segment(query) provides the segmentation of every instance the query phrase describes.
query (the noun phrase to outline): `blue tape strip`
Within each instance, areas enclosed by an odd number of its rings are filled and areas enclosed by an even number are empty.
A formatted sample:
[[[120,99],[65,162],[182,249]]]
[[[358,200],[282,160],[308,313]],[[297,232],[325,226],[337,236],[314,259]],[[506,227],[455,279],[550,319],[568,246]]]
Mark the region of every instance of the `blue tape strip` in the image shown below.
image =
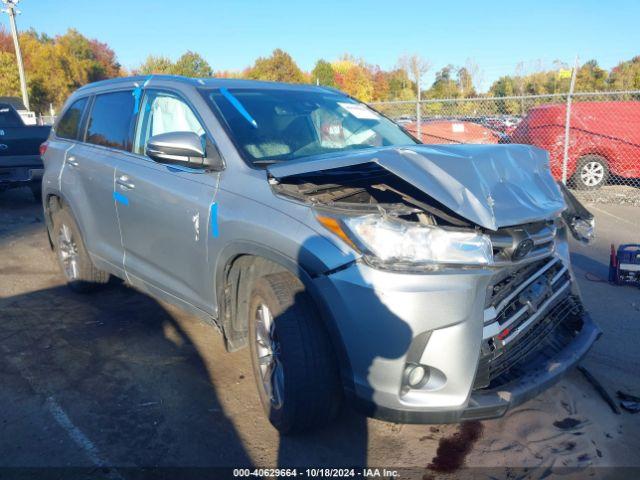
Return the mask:
[[[203,174],[207,171],[203,169],[197,169],[184,166],[176,165],[166,165],[167,170],[173,173],[178,172],[182,172],[198,174]]]
[[[238,111],[250,124],[257,128],[257,123],[249,113],[244,107],[240,101],[234,96],[225,88],[220,88],[221,93]]]
[[[150,75],[141,86],[137,86],[133,91],[132,94],[134,97],[134,110],[133,115],[137,114],[139,110],[140,102],[142,95],[142,93],[144,89],[150,81],[154,75]]]
[[[122,204],[123,205],[128,206],[129,202],[128,197],[117,191],[113,191],[113,199],[117,202]]]
[[[210,211],[210,215],[211,233],[214,238],[218,238],[219,234],[218,223],[218,207],[216,202],[211,204]]]
[[[139,109],[140,100],[142,95],[142,87],[138,86],[133,90],[132,94],[134,98],[134,109],[133,113],[134,115],[138,113]]]

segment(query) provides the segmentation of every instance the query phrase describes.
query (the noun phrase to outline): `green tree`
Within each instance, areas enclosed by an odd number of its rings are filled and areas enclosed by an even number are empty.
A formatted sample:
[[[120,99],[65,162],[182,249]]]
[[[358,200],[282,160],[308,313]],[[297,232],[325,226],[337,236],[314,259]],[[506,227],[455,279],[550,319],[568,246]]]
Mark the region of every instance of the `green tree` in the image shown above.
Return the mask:
[[[317,83],[321,85],[335,88],[337,85],[335,79],[335,73],[332,64],[320,58],[316,63],[311,73],[311,79],[312,83]]]
[[[280,49],[275,49],[270,57],[261,57],[256,60],[253,66],[247,73],[248,78],[259,80],[275,81],[293,83],[305,83],[305,77],[303,73],[289,54]]]
[[[461,94],[460,87],[453,76],[455,69],[454,65],[447,65],[436,73],[435,80],[432,86],[427,92],[427,97],[437,99],[452,98],[458,98]]]
[[[146,59],[136,70],[136,72],[142,75],[159,74],[172,74],[174,69],[174,65],[172,61],[168,58],[163,56],[159,56],[149,55]]]
[[[516,93],[516,87],[514,78],[509,76],[502,76],[492,84],[489,90],[489,95],[493,97],[505,97],[514,96]],[[515,100],[496,100],[495,104],[498,113],[505,114],[513,114],[518,112],[519,106],[518,102]]]
[[[576,76],[576,90],[579,91],[589,92],[606,90],[608,86],[607,82],[608,78],[608,72],[599,66],[596,60],[590,60],[582,65],[578,70]]]
[[[386,73],[389,90],[388,98],[391,100],[412,100],[416,98],[416,90],[415,83],[410,80],[406,71],[400,68],[398,68],[387,73]]]
[[[173,66],[172,72],[177,75],[181,75],[189,77],[200,78],[209,77],[213,76],[213,70],[204,58],[197,53],[190,51],[186,51],[176,62]]]

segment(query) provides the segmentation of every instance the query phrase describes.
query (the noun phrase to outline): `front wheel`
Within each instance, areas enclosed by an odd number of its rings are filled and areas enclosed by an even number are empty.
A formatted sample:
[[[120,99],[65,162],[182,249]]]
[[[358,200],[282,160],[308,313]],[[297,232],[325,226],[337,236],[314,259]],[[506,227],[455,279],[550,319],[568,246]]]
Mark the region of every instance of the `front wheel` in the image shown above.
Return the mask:
[[[68,285],[72,290],[82,293],[90,291],[99,285],[107,283],[109,279],[109,274],[96,268],[88,254],[78,227],[73,217],[65,207],[54,212],[52,216],[53,231],[52,238],[56,255]]]
[[[328,334],[318,315],[315,305],[299,280],[288,272],[263,276],[256,281],[250,299],[249,317],[250,353],[260,399],[266,414],[276,429],[285,434],[314,428],[328,423],[337,415],[341,401],[341,392],[337,364]]]
[[[578,160],[578,165],[573,177],[573,182],[576,188],[580,190],[594,190],[599,188],[606,184],[609,176],[609,171],[607,162],[604,157],[597,155],[586,155]]]

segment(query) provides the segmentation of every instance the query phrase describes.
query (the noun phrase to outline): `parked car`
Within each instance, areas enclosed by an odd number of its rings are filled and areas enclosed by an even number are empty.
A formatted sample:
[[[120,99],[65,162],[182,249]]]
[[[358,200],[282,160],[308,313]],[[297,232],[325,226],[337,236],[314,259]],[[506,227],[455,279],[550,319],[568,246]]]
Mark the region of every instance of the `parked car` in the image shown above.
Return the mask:
[[[572,105],[570,122],[567,176],[575,188],[588,190],[597,189],[606,184],[611,175],[627,178],[640,178],[640,101],[613,102],[579,102]],[[556,179],[562,179],[566,117],[566,105],[545,105],[533,108],[512,134],[510,142],[535,145],[550,152],[551,170]]]
[[[31,188],[35,198],[39,201],[41,194],[41,180],[43,172],[43,167],[40,155],[40,146],[48,138],[51,128],[50,126],[26,126],[11,103],[0,103],[0,191],[14,187],[27,186]]]
[[[472,122],[453,119],[454,120],[430,120],[421,122],[421,139],[423,143],[428,144],[495,144],[499,142],[503,135],[482,125]],[[418,135],[416,121],[402,125],[406,130],[416,136]]]
[[[510,115],[501,115],[499,116],[489,117],[485,117],[482,122],[482,124],[491,129],[498,132],[502,133],[506,135],[511,135],[516,128],[519,123],[521,122],[522,118]]]
[[[219,327],[230,351],[248,346],[260,400],[271,423],[283,433],[326,425],[337,413],[343,396],[371,416],[401,422],[441,423],[495,417],[543,390],[583,357],[600,332],[585,312],[572,276],[566,238],[567,230],[585,236],[592,220],[579,211],[548,173],[546,154],[540,149],[518,145],[419,145],[396,124],[339,91],[322,87],[224,79],[189,79],[167,76],[119,78],[84,86],[71,96],[46,145],[43,203],[49,239],[69,286],[80,293],[98,287],[114,276],[155,297],[177,305]]]

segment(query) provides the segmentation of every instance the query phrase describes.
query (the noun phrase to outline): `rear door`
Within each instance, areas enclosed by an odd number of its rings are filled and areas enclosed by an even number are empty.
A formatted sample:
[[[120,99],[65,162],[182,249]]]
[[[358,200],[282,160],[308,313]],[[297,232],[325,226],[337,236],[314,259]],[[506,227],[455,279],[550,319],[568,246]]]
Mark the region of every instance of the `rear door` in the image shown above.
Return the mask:
[[[86,130],[81,137],[85,141],[75,145],[67,154],[61,180],[61,189],[71,206],[81,229],[86,246],[97,266],[119,275],[123,274],[123,250],[115,205],[114,188],[114,177],[116,167],[127,150],[131,149],[132,129],[134,122],[134,99],[131,89],[98,94],[92,100],[86,122]]]
[[[206,134],[202,121],[183,97],[168,91],[146,90],[142,101],[136,129],[133,153],[117,166],[115,192],[121,199],[117,207],[125,253],[125,266],[127,278],[133,284],[168,300],[178,299],[209,313],[212,309],[213,277],[207,265],[207,237],[209,213],[216,189],[218,174],[156,163],[144,154],[147,141],[150,137],[158,134],[179,131],[190,131],[202,136]]]

